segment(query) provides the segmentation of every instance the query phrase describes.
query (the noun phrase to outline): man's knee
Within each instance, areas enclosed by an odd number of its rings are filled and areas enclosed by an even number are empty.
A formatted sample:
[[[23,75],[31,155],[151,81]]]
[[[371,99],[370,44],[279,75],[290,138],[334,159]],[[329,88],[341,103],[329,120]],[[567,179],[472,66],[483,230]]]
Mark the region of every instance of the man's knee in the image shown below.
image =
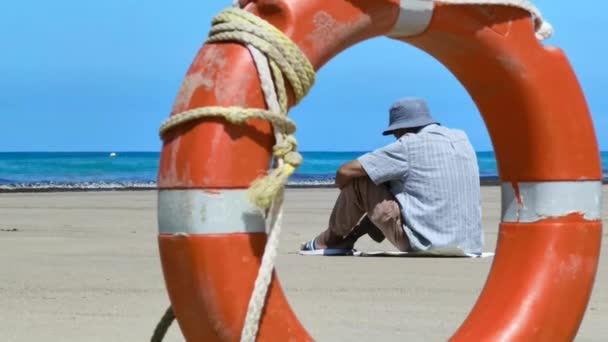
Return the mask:
[[[375,186],[372,180],[368,176],[364,176],[353,179],[348,183],[340,190],[343,197],[350,200],[361,199],[367,196],[370,192],[371,187]]]
[[[368,177],[370,176],[361,176],[363,177],[358,177],[351,180],[342,190],[349,189],[354,189],[358,191],[362,190],[366,190],[368,188],[372,185],[374,185],[373,181]]]

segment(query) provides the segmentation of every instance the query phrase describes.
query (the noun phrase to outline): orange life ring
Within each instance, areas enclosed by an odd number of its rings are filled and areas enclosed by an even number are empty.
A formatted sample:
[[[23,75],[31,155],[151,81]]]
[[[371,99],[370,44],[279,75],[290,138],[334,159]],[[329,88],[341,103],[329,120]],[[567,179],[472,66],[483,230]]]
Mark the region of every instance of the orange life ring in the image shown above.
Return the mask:
[[[316,70],[342,50],[369,37],[387,35],[420,48],[442,62],[468,90],[486,122],[496,153],[503,192],[503,212],[495,258],[487,282],[472,312],[450,340],[454,341],[566,341],[574,338],[588,303],[598,263],[601,235],[600,201],[602,172],[596,138],[584,95],[564,53],[557,48],[540,45],[534,35],[534,24],[529,13],[517,8],[502,6],[452,5],[430,0],[384,0],[330,1],[261,0],[240,2],[246,9],[271,23],[289,36],[307,56]],[[159,246],[167,289],[181,330],[188,341],[238,341],[266,239],[260,216],[248,216],[251,206],[242,193],[270,162],[273,137],[269,122],[250,119],[246,125],[232,125],[220,119],[203,119],[174,129],[164,140],[159,171]],[[200,106],[238,106],[266,108],[254,64],[248,51],[239,44],[207,44],[200,50],[186,76],[172,114]],[[271,285],[257,338],[262,341],[300,341],[312,339],[294,315],[275,277]],[[422,10],[407,7],[425,2],[431,6]]]

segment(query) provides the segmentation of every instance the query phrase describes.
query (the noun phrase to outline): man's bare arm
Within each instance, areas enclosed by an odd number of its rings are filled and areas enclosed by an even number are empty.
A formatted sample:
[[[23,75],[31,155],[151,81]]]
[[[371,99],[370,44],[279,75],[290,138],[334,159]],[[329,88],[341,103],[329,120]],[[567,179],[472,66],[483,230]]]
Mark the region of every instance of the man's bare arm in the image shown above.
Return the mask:
[[[335,183],[341,190],[345,186],[351,181],[356,178],[368,175],[358,160],[354,160],[346,163],[341,166],[336,173],[336,178]]]

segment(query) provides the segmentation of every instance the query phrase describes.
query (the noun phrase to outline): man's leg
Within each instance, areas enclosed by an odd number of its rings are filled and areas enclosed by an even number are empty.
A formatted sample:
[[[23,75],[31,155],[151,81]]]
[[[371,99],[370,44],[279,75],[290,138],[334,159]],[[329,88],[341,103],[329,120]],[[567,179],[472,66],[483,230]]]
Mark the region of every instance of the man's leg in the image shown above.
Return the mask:
[[[328,229],[314,239],[318,248],[352,248],[356,240],[374,227],[369,227],[369,222],[383,233],[387,239],[400,250],[405,251],[409,249],[409,243],[402,227],[401,214],[399,206],[394,197],[386,187],[376,185],[367,177],[361,177],[354,180],[342,189],[331,214]],[[367,213],[367,217],[362,218]]]
[[[372,222],[366,213],[357,225],[349,235],[353,235],[358,237],[368,234],[375,242],[380,243],[384,241],[385,237],[381,230]]]

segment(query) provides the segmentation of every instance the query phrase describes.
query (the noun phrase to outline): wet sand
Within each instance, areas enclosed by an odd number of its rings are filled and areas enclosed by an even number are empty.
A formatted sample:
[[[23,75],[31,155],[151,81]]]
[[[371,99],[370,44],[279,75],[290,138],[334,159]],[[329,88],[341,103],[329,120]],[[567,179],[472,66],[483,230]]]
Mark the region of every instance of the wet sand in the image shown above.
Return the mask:
[[[115,192],[10,193],[0,194],[0,341],[147,341],[168,304],[157,251],[156,191],[121,191]],[[299,243],[311,237],[323,228],[338,192],[334,189],[288,189],[282,239],[277,267],[282,286],[299,318],[318,341],[374,340],[379,341],[445,341],[464,319],[480,292],[493,258],[475,259],[304,257],[295,254]],[[576,341],[608,341],[608,234],[605,229],[600,263],[593,294]],[[494,251],[500,212],[500,191],[497,186],[482,187],[486,251]],[[387,244],[377,245],[365,237],[357,247],[364,250],[393,249]],[[178,326],[173,324],[165,341],[183,341]],[[603,217],[608,218],[608,204],[604,201]],[[604,197],[608,198],[608,187],[604,187]]]

